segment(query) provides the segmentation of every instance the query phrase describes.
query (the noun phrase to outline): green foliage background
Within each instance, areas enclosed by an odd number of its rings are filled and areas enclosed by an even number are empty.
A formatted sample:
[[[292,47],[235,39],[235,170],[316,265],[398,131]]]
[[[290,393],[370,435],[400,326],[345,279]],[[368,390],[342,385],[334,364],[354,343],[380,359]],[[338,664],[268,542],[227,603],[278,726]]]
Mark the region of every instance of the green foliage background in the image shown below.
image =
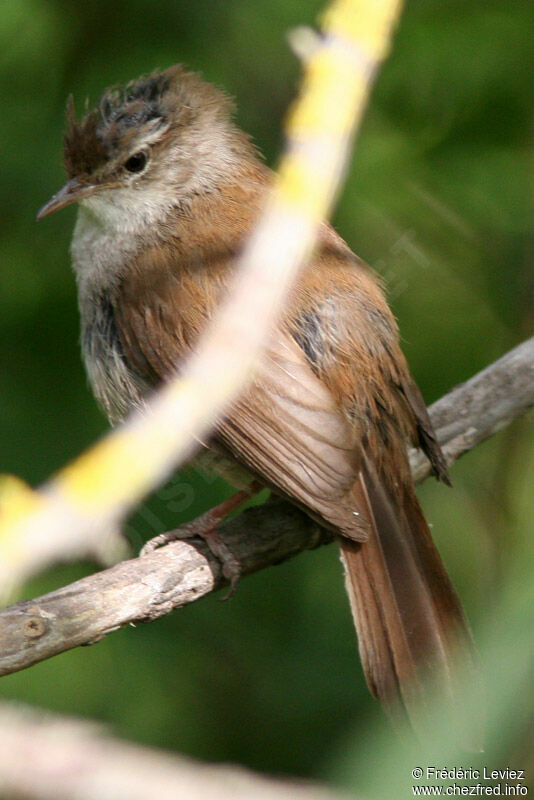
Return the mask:
[[[518,0],[412,0],[407,5],[391,57],[379,77],[335,215],[335,225],[353,248],[384,275],[413,371],[429,403],[527,337],[532,327],[532,113],[534,4]],[[284,38],[289,27],[314,23],[322,0],[159,0],[158,4],[140,0],[13,0],[0,4],[1,187],[0,288],[1,371],[0,378],[1,471],[18,474],[34,486],[93,441],[107,426],[88,391],[79,356],[76,296],[67,253],[75,211],[70,209],[37,225],[34,213],[62,183],[61,139],[65,98],[72,91],[80,109],[87,94],[94,102],[105,87],[181,60],[237,97],[238,118],[274,166],[282,144],[281,122],[297,85],[299,67]],[[264,771],[293,773],[368,791],[370,796],[399,797],[416,755],[399,748],[364,685],[335,549],[326,548],[244,581],[230,603],[212,597],[156,623],[118,632],[94,647],[73,651],[0,681],[0,695],[103,720],[122,736],[207,759],[237,761]],[[533,553],[534,476],[532,423],[524,418],[466,457],[452,469],[454,490],[428,482],[420,493],[440,547],[472,621],[486,673],[489,727],[486,763],[526,768],[534,731],[532,696],[532,596],[528,579]],[[184,473],[150,499],[126,526],[134,544],[207,508],[229,491],[221,482]],[[24,596],[34,596],[96,569],[88,564],[57,568],[25,588]],[[439,758],[446,763],[453,751],[445,731]]]

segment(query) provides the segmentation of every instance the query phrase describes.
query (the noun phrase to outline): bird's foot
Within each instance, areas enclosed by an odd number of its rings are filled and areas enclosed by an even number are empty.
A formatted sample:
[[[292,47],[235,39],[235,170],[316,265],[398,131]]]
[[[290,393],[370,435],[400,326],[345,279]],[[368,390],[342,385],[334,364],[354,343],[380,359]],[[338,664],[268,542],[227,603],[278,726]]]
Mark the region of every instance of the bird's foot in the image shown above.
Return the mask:
[[[203,540],[211,552],[220,562],[223,576],[227,579],[230,585],[229,591],[223,599],[229,599],[236,591],[241,575],[241,567],[239,561],[218,534],[217,527],[228,515],[263,488],[254,481],[249,489],[240,491],[218,505],[191,521],[182,525],[175,529],[160,534],[146,542],[140,552],[140,556],[146,556],[161,547],[173,541],[187,540],[195,537]]]

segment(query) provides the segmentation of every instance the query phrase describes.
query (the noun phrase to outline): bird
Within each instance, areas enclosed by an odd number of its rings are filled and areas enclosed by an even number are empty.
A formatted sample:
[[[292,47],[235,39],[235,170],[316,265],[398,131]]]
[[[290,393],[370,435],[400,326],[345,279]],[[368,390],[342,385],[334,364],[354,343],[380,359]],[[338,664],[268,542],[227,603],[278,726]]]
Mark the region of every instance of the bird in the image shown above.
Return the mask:
[[[436,548],[415,491],[407,455],[409,445],[422,448],[437,479],[450,484],[446,464],[424,402],[401,350],[397,323],[387,303],[380,280],[326,221],[320,224],[316,248],[297,279],[254,375],[193,459],[195,465],[216,470],[244,496],[262,486],[294,503],[337,537],[367,685],[392,716],[421,731],[421,709],[431,708],[437,694],[456,704],[458,662],[475,663],[471,632],[459,599]],[[231,286],[239,257],[272,187],[273,175],[249,137],[234,122],[234,104],[223,91],[179,64],[105,90],[96,106],[77,119],[72,96],[68,99],[64,143],[65,186],[40,209],[38,219],[76,202],[78,211],[70,254],[78,288],[83,359],[94,396],[114,425],[134,409],[144,409],[151,392],[181,369]]]

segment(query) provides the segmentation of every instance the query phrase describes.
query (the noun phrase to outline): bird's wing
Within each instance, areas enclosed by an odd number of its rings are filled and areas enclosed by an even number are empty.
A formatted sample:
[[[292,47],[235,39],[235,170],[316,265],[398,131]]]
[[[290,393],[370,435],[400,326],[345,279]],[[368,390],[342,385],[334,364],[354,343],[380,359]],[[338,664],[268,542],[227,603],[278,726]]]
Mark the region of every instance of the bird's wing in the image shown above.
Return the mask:
[[[306,509],[326,525],[357,541],[365,540],[370,527],[358,477],[363,447],[402,476],[402,482],[410,482],[405,452],[408,439],[415,441],[419,429],[429,432],[419,438],[435,464],[440,464],[438,451],[424,405],[400,351],[395,323],[382,294],[368,271],[326,226],[322,232],[322,251],[316,267],[307,270],[295,289],[287,314],[272,335],[265,354],[249,385],[218,425],[214,441],[262,481]],[[171,374],[195,345],[200,332],[216,306],[232,272],[233,252],[212,253],[209,267],[190,262],[174,263],[172,251],[159,247],[142,253],[115,301],[115,312],[126,359],[135,373],[151,384]]]
[[[267,485],[300,505],[324,524],[357,541],[366,539],[368,523],[359,498],[360,488],[355,479],[358,472],[358,448],[355,428],[337,406],[326,385],[315,375],[302,350],[289,331],[279,328],[273,335],[266,352],[249,385],[216,427],[215,444],[237,460]],[[163,266],[161,272],[155,271],[153,262],[149,271],[138,266],[136,284],[132,275],[113,306],[126,361],[136,375],[153,384],[171,375],[193,346],[215,303],[214,290],[216,279],[203,284],[195,270],[173,271],[173,278]]]
[[[407,442],[420,445],[427,455],[437,476],[448,482],[445,463],[421,395],[409,371],[399,345],[396,324],[375,281],[362,265],[350,265],[350,256],[340,257],[334,242],[333,253],[323,252],[321,271],[305,273],[297,287],[295,299],[286,322],[311,367],[357,431],[359,501],[370,528],[366,541],[358,545],[342,536],[340,542],[348,592],[358,635],[363,665],[369,686],[391,711],[406,713],[416,729],[426,736],[429,710],[441,698],[458,713],[460,702],[458,662],[462,664],[471,678],[476,674],[469,630],[458,598],[437,551],[415,493],[406,451]]]
[[[348,421],[336,405],[328,389],[314,374],[297,344],[288,336],[278,331],[271,341],[252,382],[217,427],[217,436],[231,453],[268,484],[294,501],[325,523],[355,540],[367,538],[368,522],[360,496],[360,488],[355,480],[359,469],[359,458],[355,433]]]

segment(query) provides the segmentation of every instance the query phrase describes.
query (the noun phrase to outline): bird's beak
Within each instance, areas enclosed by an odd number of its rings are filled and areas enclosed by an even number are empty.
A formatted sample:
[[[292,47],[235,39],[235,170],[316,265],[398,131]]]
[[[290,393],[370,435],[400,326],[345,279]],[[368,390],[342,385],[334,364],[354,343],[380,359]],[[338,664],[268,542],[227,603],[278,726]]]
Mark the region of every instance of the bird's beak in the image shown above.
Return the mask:
[[[91,184],[83,184],[77,178],[73,178],[66,183],[61,190],[54,195],[39,211],[36,218],[39,220],[73,203],[81,200],[95,193],[101,187]]]

